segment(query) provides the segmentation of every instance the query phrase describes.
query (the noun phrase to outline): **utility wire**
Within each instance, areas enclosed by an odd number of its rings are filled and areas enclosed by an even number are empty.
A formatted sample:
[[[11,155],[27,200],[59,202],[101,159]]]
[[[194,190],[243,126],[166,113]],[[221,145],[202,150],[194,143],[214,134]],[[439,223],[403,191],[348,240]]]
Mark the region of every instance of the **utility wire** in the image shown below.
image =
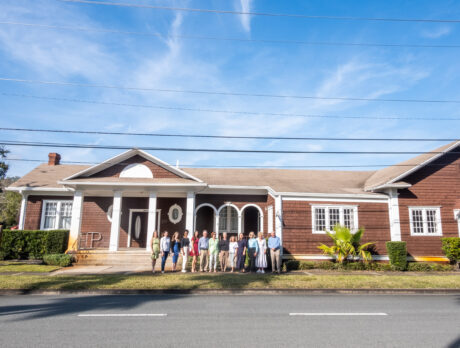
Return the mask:
[[[80,134],[103,135],[141,136],[160,137],[210,138],[217,139],[243,139],[276,140],[298,140],[321,141],[379,141],[426,142],[442,141],[447,142],[459,140],[454,138],[351,138],[329,137],[286,137],[264,136],[244,136],[222,135],[189,134],[182,134],[178,133],[174,134],[156,133],[123,132],[96,131],[78,130],[46,129],[18,128],[6,127],[0,127],[0,131],[28,132],[51,133]]]
[[[118,145],[107,145],[85,144],[60,143],[46,142],[30,142],[18,141],[0,140],[0,145],[15,146],[46,147],[79,148],[104,149],[111,149],[128,150],[134,148],[149,151],[162,151],[185,152],[205,152],[228,153],[255,153],[278,154],[355,154],[368,155],[366,154],[379,155],[385,155],[389,154],[393,155],[408,154],[442,154],[445,152],[435,151],[428,152],[412,151],[320,151],[298,150],[254,150],[232,149],[191,148],[152,147],[138,147]],[[460,154],[460,152],[450,152],[454,154]]]
[[[349,165],[301,165],[259,165],[261,166],[253,165],[222,165],[181,164],[180,167],[197,168],[213,168],[220,169],[218,168],[252,169],[264,169],[277,168],[284,169],[321,168],[361,168],[382,167],[386,167],[390,166],[395,167],[411,167],[421,164],[419,163],[414,163],[412,164],[389,164]],[[46,161],[35,159],[7,158],[6,161],[16,161],[31,162],[48,163]],[[100,162],[74,161],[61,161],[60,164],[100,164]],[[456,166],[456,164],[448,163],[429,163],[424,166]],[[127,165],[131,163],[117,162],[105,162],[109,164]]]
[[[423,120],[446,121],[458,121],[460,118],[411,117],[395,116],[378,116],[374,117],[366,116],[325,115],[306,114],[284,113],[259,112],[243,111],[236,111],[226,110],[210,109],[196,108],[178,107],[162,106],[139,104],[123,103],[107,102],[91,100],[68,98],[50,97],[31,95],[8,93],[0,92],[0,95],[14,97],[29,98],[45,100],[49,100],[79,103],[119,106],[145,108],[165,110],[186,111],[231,114],[265,116],[299,117],[313,118],[354,119],[393,120],[397,119],[410,120]]]
[[[56,85],[74,86],[96,88],[119,89],[126,90],[149,91],[163,92],[180,93],[202,94],[211,95],[241,96],[256,97],[281,98],[304,99],[336,100],[353,101],[393,102],[433,103],[460,103],[460,100],[447,100],[413,99],[392,99],[370,98],[337,97],[308,96],[292,95],[260,94],[237,92],[209,91],[197,90],[168,89],[127,86],[83,83],[59,81],[48,81],[38,80],[22,79],[6,77],[0,77],[0,81],[35,84]]]
[[[230,42],[244,42],[260,44],[280,44],[297,45],[320,46],[351,46],[360,47],[415,48],[460,48],[460,45],[454,44],[453,45],[447,44],[436,45],[428,44],[409,44],[387,43],[372,43],[350,42],[307,41],[299,40],[283,40],[263,39],[241,38],[218,37],[212,36],[190,35],[185,35],[163,34],[148,32],[125,31],[112,29],[85,27],[66,26],[19,22],[1,21],[0,25],[10,25],[41,28],[46,29],[58,29],[74,31],[95,32],[113,34],[128,35],[152,37],[162,38],[166,39],[173,38],[192,40],[225,41]]]
[[[85,0],[58,0],[63,2],[84,4],[99,5],[124,7],[143,8],[174,11],[189,12],[196,12],[218,14],[244,15],[273,17],[284,17],[310,19],[325,20],[356,21],[366,21],[389,22],[415,22],[438,23],[460,23],[460,19],[440,19],[418,18],[395,18],[373,17],[332,16],[309,15],[301,14],[279,13],[260,12],[238,11],[223,10],[209,9],[189,8],[171,7],[142,4],[125,3],[115,2],[89,1]]]

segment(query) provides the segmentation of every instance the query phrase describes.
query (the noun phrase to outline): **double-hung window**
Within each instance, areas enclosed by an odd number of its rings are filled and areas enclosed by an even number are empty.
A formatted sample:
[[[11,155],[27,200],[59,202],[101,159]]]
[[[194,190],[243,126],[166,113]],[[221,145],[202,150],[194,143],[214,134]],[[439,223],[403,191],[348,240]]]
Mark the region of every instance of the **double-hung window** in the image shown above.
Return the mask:
[[[416,236],[441,236],[442,234],[441,218],[440,211],[440,207],[409,207],[410,229],[411,235]]]
[[[72,212],[72,201],[62,200],[44,200],[43,203],[41,221],[41,229],[45,230],[50,229],[70,229],[71,220]]]
[[[312,229],[313,233],[326,233],[324,232],[333,230],[334,226],[338,224],[347,227],[354,233],[358,228],[358,207],[356,206],[323,205],[312,205]]]

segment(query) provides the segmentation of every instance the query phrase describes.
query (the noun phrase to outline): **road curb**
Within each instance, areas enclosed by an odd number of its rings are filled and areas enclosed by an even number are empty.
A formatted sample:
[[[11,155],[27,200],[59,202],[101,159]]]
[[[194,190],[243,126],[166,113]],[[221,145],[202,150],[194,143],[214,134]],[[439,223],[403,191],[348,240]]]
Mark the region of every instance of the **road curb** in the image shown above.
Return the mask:
[[[17,295],[317,295],[338,294],[351,295],[355,294],[370,295],[380,294],[387,295],[417,295],[445,295],[460,294],[460,289],[103,289],[81,290],[72,290],[64,289],[58,290],[4,289],[0,289],[0,296]]]

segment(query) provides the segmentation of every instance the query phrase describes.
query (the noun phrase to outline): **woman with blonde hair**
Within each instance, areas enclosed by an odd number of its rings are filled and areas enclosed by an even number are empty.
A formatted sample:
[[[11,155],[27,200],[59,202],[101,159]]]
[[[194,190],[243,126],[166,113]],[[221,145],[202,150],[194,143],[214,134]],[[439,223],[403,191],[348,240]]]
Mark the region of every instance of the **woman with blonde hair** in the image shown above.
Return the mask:
[[[256,259],[256,267],[258,268],[257,273],[265,273],[263,269],[267,267],[266,248],[267,250],[266,241],[263,237],[263,233],[259,231],[257,242],[258,242],[259,252]]]
[[[180,252],[181,246],[181,241],[179,237],[179,232],[176,231],[173,236],[171,243],[171,251],[173,254],[173,263],[172,270],[173,272],[176,271],[176,267]]]
[[[155,273],[155,269],[156,261],[159,257],[160,255],[160,240],[158,237],[158,233],[156,230],[153,232],[153,236],[151,242],[152,253],[151,257],[152,263],[152,273]]]
[[[248,246],[249,266],[250,272],[255,272],[255,261],[257,256],[259,252],[259,245],[257,239],[255,238],[255,234],[252,230],[249,234]]]

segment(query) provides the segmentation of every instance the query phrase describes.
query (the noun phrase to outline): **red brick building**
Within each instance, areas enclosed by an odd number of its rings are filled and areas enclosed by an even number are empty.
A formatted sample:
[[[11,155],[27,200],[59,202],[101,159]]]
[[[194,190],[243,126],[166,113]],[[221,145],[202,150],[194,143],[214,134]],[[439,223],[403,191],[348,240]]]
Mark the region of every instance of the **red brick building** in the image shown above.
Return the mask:
[[[60,164],[60,155],[50,152],[48,164],[40,165],[8,188],[23,195],[19,225],[20,229],[70,229],[69,249],[78,252],[103,252],[115,254],[128,250],[149,250],[149,242],[154,230],[182,233],[185,229],[247,234],[251,231],[274,232],[282,239],[283,258],[317,259],[326,258],[319,253],[318,244],[330,242],[324,231],[339,223],[353,229],[365,227],[364,240],[376,242],[375,259],[386,260],[385,241],[406,241],[410,255],[417,260],[442,260],[441,237],[460,236],[460,140],[399,164],[376,171],[337,171],[266,169],[176,168],[141,150],[133,149],[93,166]]]

